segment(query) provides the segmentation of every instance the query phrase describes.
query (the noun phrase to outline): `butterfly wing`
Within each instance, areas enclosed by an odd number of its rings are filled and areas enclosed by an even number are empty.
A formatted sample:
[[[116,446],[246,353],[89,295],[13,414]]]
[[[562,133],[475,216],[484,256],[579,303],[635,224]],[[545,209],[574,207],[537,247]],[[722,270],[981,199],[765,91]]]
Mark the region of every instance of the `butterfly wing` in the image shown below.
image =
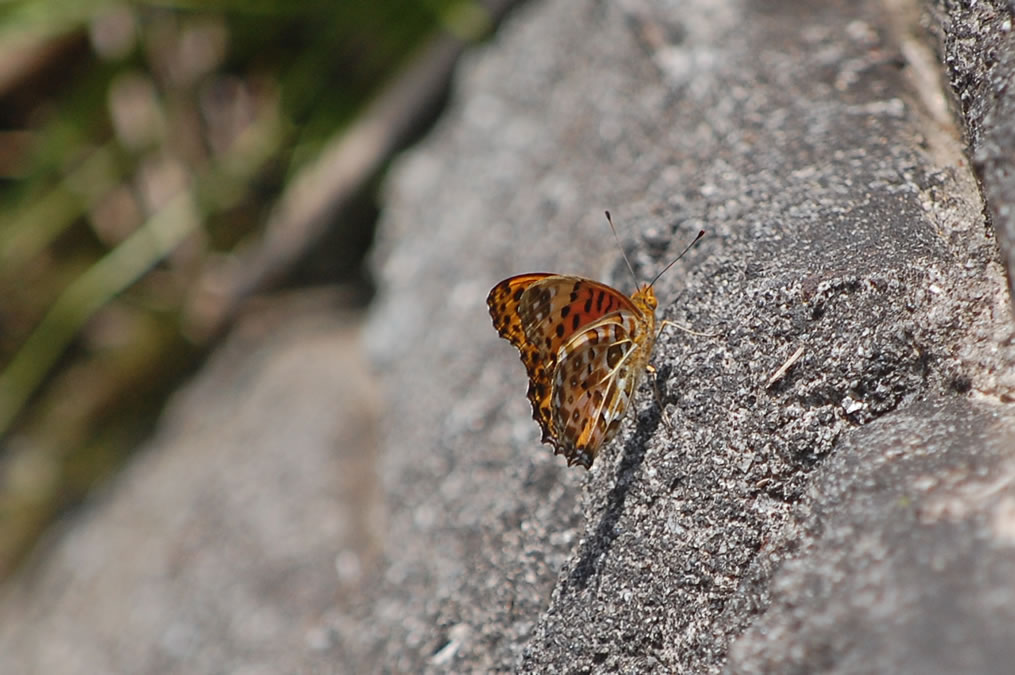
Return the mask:
[[[526,291],[536,283],[556,275],[543,273],[533,273],[508,278],[497,284],[489,293],[487,303],[494,326],[500,336],[506,339],[518,349],[529,378],[528,397],[533,409],[533,416],[543,432],[542,442],[547,442],[550,432],[550,392],[549,375],[552,371],[553,360],[547,352],[542,341],[531,341],[523,325],[520,313],[520,306]]]
[[[625,310],[620,310],[604,317],[573,336],[563,348],[554,373],[552,392],[553,427],[556,431],[554,443],[555,452],[564,454],[569,465],[579,464],[589,469],[601,446],[613,438],[619,429],[649,358],[655,334],[644,335],[641,331],[652,330],[641,315]]]
[[[579,463],[589,468],[600,446],[615,434],[635,388],[644,363],[635,369],[628,364],[632,355],[647,352],[637,336],[653,329],[645,322],[655,306],[635,305],[630,298],[610,287],[582,277],[546,274],[527,274],[506,279],[492,289],[487,300],[493,322],[500,335],[517,347],[529,376],[528,397],[533,408],[533,416],[542,429],[542,442],[552,442],[557,453],[564,453],[570,464]],[[634,373],[633,377],[620,377],[622,373]],[[616,359],[615,368],[608,367]]]
[[[548,355],[555,357],[563,346],[577,333],[603,317],[621,310],[638,313],[630,298],[608,286],[582,277],[559,275],[549,275],[530,284],[521,297],[517,311],[524,331],[529,341],[540,345]]]

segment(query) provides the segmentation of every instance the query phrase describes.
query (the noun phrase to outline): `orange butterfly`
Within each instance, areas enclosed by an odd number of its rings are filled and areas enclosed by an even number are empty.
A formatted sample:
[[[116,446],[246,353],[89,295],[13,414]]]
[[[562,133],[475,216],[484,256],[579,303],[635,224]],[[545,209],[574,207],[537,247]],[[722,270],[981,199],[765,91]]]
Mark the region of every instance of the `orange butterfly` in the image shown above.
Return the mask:
[[[603,444],[615,437],[651,355],[656,337],[656,300],[652,280],[629,297],[613,288],[583,277],[533,272],[504,279],[491,290],[486,301],[498,334],[518,348],[529,377],[528,397],[532,405],[534,418],[542,430],[542,442],[553,444],[555,454],[564,454],[569,466],[577,464],[589,469]],[[660,276],[705,234],[702,230],[691,244],[661,272]]]

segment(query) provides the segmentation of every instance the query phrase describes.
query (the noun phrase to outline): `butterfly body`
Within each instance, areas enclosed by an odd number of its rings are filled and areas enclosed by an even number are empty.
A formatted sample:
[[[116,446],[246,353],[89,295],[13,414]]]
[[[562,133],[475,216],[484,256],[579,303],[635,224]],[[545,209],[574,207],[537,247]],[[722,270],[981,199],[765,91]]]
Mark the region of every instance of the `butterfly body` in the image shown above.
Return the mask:
[[[542,273],[535,273],[506,278],[490,291],[487,301],[495,329],[518,349],[529,376],[528,396],[533,409],[533,416],[542,431],[542,441],[552,443],[556,454],[563,454],[570,465],[579,464],[589,469],[603,444],[615,437],[651,355],[655,336],[657,302],[651,285],[644,285],[630,297],[606,285],[583,277]]]

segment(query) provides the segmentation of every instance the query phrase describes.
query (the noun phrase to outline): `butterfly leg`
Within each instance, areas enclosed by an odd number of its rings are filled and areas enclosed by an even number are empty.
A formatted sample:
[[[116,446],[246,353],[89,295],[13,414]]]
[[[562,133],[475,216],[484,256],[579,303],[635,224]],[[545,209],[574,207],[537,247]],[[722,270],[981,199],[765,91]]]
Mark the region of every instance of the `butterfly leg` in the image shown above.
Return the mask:
[[[672,321],[663,319],[660,323],[660,334],[663,327],[670,325],[675,327],[682,331],[696,336],[705,337],[717,337],[720,333],[704,333],[695,331],[687,327]]]
[[[660,417],[668,429],[672,429],[658,385],[658,376],[657,369],[650,364],[645,367],[650,374],[655,399],[660,411]]]

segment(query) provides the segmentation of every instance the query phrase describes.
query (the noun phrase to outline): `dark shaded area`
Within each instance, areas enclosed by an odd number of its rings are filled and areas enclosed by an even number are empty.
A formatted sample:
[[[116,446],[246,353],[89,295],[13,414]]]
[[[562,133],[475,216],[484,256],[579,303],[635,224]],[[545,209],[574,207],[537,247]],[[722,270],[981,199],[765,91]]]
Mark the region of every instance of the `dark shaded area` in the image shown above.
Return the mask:
[[[662,420],[658,411],[639,417],[636,431],[625,450],[623,458],[617,472],[618,480],[607,496],[606,506],[593,535],[585,539],[570,575],[568,583],[575,586],[580,590],[584,590],[590,581],[596,574],[595,561],[608,554],[617,536],[616,527],[624,511],[624,506],[630,486],[630,482],[637,474],[644,460],[646,449],[645,440],[651,436]]]

